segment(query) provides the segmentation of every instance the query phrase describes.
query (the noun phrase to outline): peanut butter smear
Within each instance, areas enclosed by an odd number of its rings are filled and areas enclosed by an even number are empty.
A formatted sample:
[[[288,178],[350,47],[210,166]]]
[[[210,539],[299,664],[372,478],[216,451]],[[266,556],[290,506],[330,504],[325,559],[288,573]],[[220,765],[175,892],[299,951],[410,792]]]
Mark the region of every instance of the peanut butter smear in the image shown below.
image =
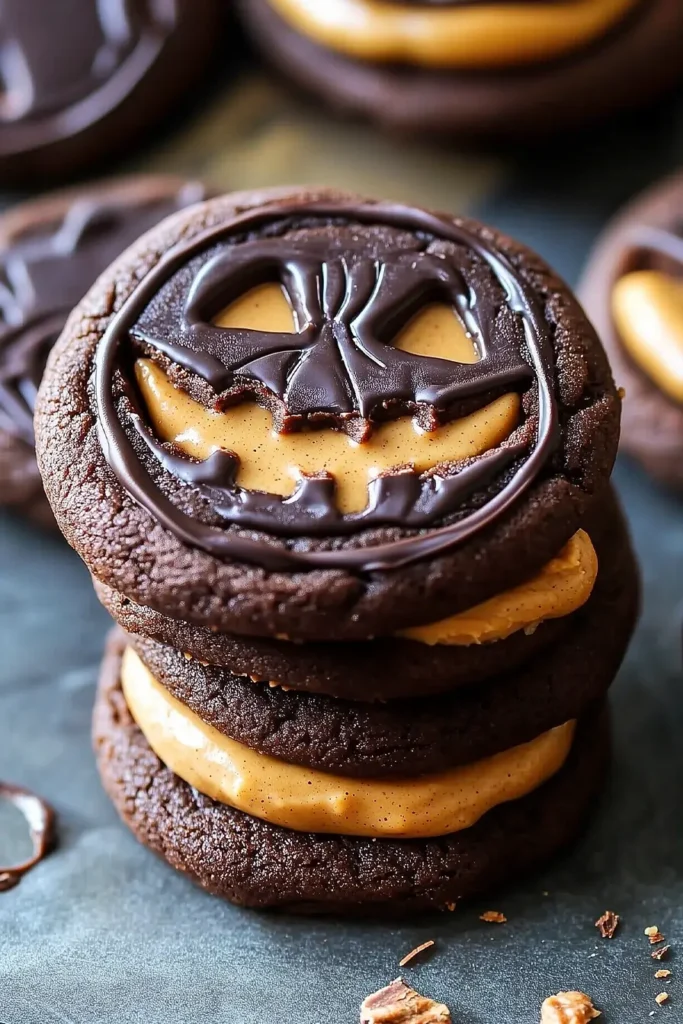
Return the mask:
[[[121,683],[130,712],[157,756],[181,778],[204,795],[266,821],[297,831],[378,837],[411,838],[441,836],[469,828],[494,806],[523,797],[540,786],[561,768],[570,752],[576,725],[571,721],[539,736],[530,742],[469,765],[437,774],[402,780],[352,779],[294,765],[260,753],[224,736],[175,699],[152,675],[132,649],[127,648],[122,660]]]
[[[572,537],[559,554],[546,565],[536,577],[473,608],[435,623],[403,630],[399,635],[431,645],[446,644],[463,646],[502,640],[521,629],[532,630],[544,621],[572,614],[588,600],[596,582],[598,570],[598,559],[588,534],[581,529]]]
[[[291,496],[303,475],[316,476],[329,472],[336,481],[336,505],[342,513],[361,512],[368,504],[368,484],[380,474],[403,469],[422,472],[442,464],[480,455],[503,442],[519,424],[520,400],[517,394],[505,395],[470,415],[445,424],[430,432],[421,430],[414,419],[405,416],[376,426],[367,442],[359,443],[335,429],[309,429],[287,434],[274,431],[271,413],[250,401],[219,412],[207,408],[173,385],[155,362],[140,358],[135,365],[136,378],[154,431],[161,440],[173,442],[188,455],[203,461],[220,448],[235,454],[240,461],[236,482],[244,489]],[[416,315],[395,340],[396,347],[419,355],[469,363],[477,361],[479,353],[451,307],[433,303]],[[290,333],[299,327],[282,287],[271,283],[251,290],[220,314],[214,322],[220,325]]]
[[[272,7],[295,30],[323,46],[362,61],[377,62],[401,62],[420,66],[469,69],[505,67],[548,60],[579,49],[617,25],[640,0],[564,0],[560,2],[493,2],[442,8],[388,3],[383,0],[268,0]]]
[[[614,287],[612,297],[612,310],[614,322],[621,340],[631,357],[660,390],[679,403],[683,403],[683,281],[660,271],[635,271],[620,278]]]

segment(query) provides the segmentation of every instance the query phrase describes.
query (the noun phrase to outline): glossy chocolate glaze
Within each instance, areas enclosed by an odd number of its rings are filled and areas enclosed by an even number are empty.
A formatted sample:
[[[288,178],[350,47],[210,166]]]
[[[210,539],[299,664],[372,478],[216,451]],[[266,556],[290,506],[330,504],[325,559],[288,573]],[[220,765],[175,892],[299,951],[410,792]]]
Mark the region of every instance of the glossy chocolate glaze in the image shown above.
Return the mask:
[[[178,21],[177,0],[63,0],[35,5],[25,0],[4,0],[0,9],[0,75],[2,79],[2,97],[0,103],[0,157],[28,150],[77,133],[101,118],[124,99],[149,70]]]
[[[169,214],[205,197],[203,187],[191,183],[179,188],[177,194],[137,200],[131,192],[125,200],[100,192],[74,199],[61,220],[47,222],[41,231],[32,225],[14,237],[10,245],[0,253],[0,429],[33,446],[33,411],[35,398],[49,351],[59,335],[70,311],[102,271],[136,238]]]
[[[443,552],[497,520],[535,480],[558,443],[552,341],[538,299],[505,255],[466,227],[424,211],[399,205],[322,202],[260,209],[240,215],[171,250],[147,276],[111,322],[97,350],[95,380],[98,426],[105,457],[127,492],[184,542],[215,555],[284,570],[340,567],[361,572],[393,569]],[[427,411],[437,421],[457,415],[464,403],[480,409],[502,388],[528,391],[536,382],[538,406],[535,442],[514,440],[446,473],[423,476],[407,472],[382,477],[371,485],[369,507],[360,514],[343,516],[334,509],[332,480],[305,480],[291,498],[246,491],[234,486],[235,460],[229,453],[219,452],[198,464],[157,442],[133,403],[124,416],[167,470],[193,484],[225,524],[262,529],[282,537],[351,535],[370,525],[393,523],[424,528],[460,511],[464,502],[485,491],[485,500],[457,521],[419,535],[376,546],[336,551],[299,551],[203,522],[184,513],[156,487],[139,459],[120,414],[113,376],[126,369],[131,343],[159,353],[230,396],[274,396],[283,408],[283,422],[323,416],[341,426],[355,419],[365,425],[390,413]],[[462,255],[395,252],[372,261],[351,243],[329,260],[315,245],[298,246],[278,236],[305,220],[307,224],[382,225],[415,233],[425,246],[438,239],[464,248]],[[391,341],[412,315],[438,296],[453,303],[477,342],[482,359],[468,365],[417,356],[393,348]],[[283,282],[303,326],[300,335],[267,335],[216,327],[210,321],[232,299],[266,280]],[[506,297],[507,325],[498,320],[499,309],[471,289],[457,263],[473,257],[486,265]]]
[[[55,814],[51,807],[41,798],[29,790],[0,781],[0,800],[6,800],[13,804],[25,818],[29,829],[33,847],[32,856],[21,864],[9,866],[0,866],[0,892],[6,891],[16,886],[25,874],[38,864],[51,850],[55,842]]]

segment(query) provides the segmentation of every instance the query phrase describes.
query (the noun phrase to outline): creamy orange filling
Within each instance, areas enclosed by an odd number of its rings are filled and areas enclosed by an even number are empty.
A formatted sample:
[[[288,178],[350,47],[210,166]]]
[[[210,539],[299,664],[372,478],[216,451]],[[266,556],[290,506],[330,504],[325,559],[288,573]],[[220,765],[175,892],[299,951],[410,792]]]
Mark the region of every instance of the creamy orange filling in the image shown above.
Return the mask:
[[[570,540],[557,557],[551,560],[536,577],[473,608],[435,623],[403,630],[399,635],[428,644],[465,645],[486,643],[501,640],[520,630],[532,631],[544,621],[572,614],[588,600],[596,582],[598,570],[598,558],[587,533],[581,529]]]
[[[504,67],[549,60],[576,50],[598,38],[621,20],[639,0],[564,0],[560,3],[495,3],[438,8],[418,5],[389,3],[384,0],[269,0],[270,4],[285,21],[299,32],[322,46],[362,61],[379,62],[401,62],[429,67],[466,68]]]
[[[637,271],[625,275],[617,281],[612,293],[612,311],[616,328],[625,347],[633,359],[658,387],[662,391],[678,403],[683,403],[683,281],[660,271]]]
[[[187,783],[209,797],[271,823],[299,831],[380,837],[409,838],[440,836],[466,829],[497,805],[523,797],[552,777],[563,766],[573,743],[575,722],[568,722],[527,743],[469,765],[433,775],[397,780],[351,779],[293,765],[255,751],[222,735],[170,695],[129,647],[123,655],[121,682],[129,710],[157,756]]]

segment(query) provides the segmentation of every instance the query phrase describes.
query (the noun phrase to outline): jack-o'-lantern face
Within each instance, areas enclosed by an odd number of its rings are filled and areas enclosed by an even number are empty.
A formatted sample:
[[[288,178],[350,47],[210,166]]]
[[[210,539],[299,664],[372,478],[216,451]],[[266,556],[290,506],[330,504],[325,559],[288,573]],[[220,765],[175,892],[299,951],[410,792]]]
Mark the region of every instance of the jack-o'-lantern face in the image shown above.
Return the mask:
[[[49,352],[62,330],[71,309],[101,272],[139,235],[169,214],[203,197],[203,188],[194,185],[178,186],[175,193],[171,181],[164,192],[154,180],[138,179],[135,189],[132,182],[96,188],[75,198],[67,194],[53,197],[23,209],[11,229],[6,229],[0,264],[0,429],[30,446],[33,445],[33,413],[36,396]]]
[[[532,456],[535,432],[547,454],[554,428],[550,405],[531,422],[523,416],[521,395],[533,388],[553,405],[549,379],[539,388],[539,375],[551,372],[551,354],[539,352],[537,341],[543,328],[511,266],[472,236],[473,252],[464,248],[471,238],[459,227],[449,245],[391,227],[378,236],[364,228],[330,224],[328,212],[325,229],[307,225],[286,237],[248,238],[179,257],[158,288],[152,280],[130,320],[134,376],[144,409],[130,421],[163,468],[200,491],[213,513],[226,522],[285,536],[348,535],[366,527],[389,525],[421,527],[458,512],[474,494]],[[116,323],[105,340],[101,370],[121,337]],[[355,222],[360,209],[345,212]],[[105,429],[116,424],[105,416]],[[117,449],[125,443],[119,430]]]

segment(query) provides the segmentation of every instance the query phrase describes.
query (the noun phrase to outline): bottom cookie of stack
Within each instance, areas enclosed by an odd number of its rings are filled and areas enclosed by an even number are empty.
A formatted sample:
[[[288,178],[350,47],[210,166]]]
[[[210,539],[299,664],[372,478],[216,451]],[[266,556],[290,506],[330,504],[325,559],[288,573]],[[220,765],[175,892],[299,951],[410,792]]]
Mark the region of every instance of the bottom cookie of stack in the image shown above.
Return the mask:
[[[243,905],[305,911],[355,911],[443,909],[536,867],[576,836],[600,785],[608,758],[609,734],[604,702],[593,703],[579,718],[543,733],[531,742],[474,762],[416,778],[350,778],[280,761],[228,739],[169,694],[142,663],[120,631],[112,635],[106,655],[95,709],[94,736],[100,772],[109,796],[136,837],[211,892]],[[154,751],[175,767],[177,775]]]

